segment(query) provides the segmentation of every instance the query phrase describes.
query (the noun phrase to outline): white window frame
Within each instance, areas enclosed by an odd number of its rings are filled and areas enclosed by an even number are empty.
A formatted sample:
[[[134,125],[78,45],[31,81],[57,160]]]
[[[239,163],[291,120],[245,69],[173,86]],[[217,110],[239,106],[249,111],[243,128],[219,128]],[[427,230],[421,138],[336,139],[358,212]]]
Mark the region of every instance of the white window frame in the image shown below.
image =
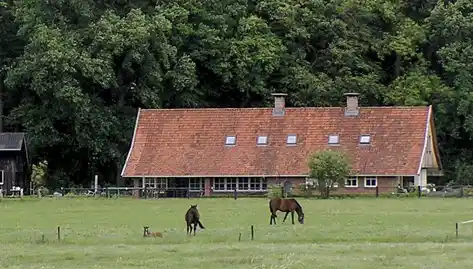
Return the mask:
[[[359,180],[358,177],[354,176],[350,176],[352,177],[348,177],[345,181],[345,187],[348,188],[357,188],[359,184]],[[355,180],[356,184],[357,185],[350,185],[348,184],[349,180]]]
[[[366,144],[370,144],[371,142],[371,136],[366,134],[362,134],[364,135],[360,135],[360,138],[359,143],[364,145]]]
[[[214,191],[218,192],[219,191],[226,191],[226,178],[214,178],[213,181],[212,187]],[[219,186],[219,189],[215,188],[218,186]],[[216,181],[219,181],[217,185],[216,182]],[[221,187],[223,188],[220,188]]]
[[[258,178],[249,178],[249,190],[252,191],[257,191],[262,190],[262,179]]]
[[[296,145],[297,143],[297,135],[293,134],[289,134],[287,137],[286,142],[287,145]]]
[[[188,187],[190,192],[199,192],[203,190],[203,179],[201,178],[189,178],[189,185]]]
[[[168,178],[161,178],[149,177],[145,177],[145,181],[144,182],[145,186],[142,187],[149,188],[162,190],[166,190],[168,187]]]
[[[4,170],[0,170],[1,172],[0,185],[4,185],[5,182],[4,177]]]
[[[250,185],[250,178],[239,178],[235,181],[237,181],[237,190],[240,191],[249,191]]]
[[[376,188],[378,185],[378,178],[376,177],[365,177],[364,182],[364,187],[367,188]],[[371,180],[374,180],[375,181],[375,185],[370,185],[366,184]]]
[[[228,135],[230,136],[226,136],[225,143],[226,146],[229,146],[236,145],[236,135]]]
[[[234,191],[233,184],[234,183],[238,192],[248,192],[263,191],[267,191],[267,179],[256,177],[258,178],[214,178],[212,188],[214,192],[230,192]],[[252,185],[257,187],[252,189]],[[218,185],[219,189],[216,189]],[[216,184],[217,180],[219,182]],[[222,187],[224,188],[219,188]]]
[[[336,145],[340,143],[340,140],[339,135],[329,135],[328,142],[329,145]]]
[[[262,135],[263,136],[258,136],[257,139],[257,145],[267,145],[268,143],[268,136]]]
[[[226,178],[225,181],[225,189],[229,191],[234,191],[236,188],[238,191],[238,179],[236,178]]]

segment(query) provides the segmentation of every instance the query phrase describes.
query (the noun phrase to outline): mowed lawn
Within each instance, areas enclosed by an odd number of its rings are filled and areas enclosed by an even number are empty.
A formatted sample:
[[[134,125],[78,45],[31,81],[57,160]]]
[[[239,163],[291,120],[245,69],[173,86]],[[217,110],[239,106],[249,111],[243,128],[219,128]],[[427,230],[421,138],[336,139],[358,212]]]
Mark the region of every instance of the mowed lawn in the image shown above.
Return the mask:
[[[383,268],[470,268],[472,263],[473,243],[473,225],[461,227],[459,240],[455,238],[455,221],[473,219],[473,199],[433,198],[315,200],[299,199],[306,216],[305,225],[292,225],[289,217],[285,224],[281,223],[284,214],[279,213],[277,226],[269,226],[268,199],[164,199],[156,200],[59,198],[61,199],[0,200],[0,268],[88,268],[206,268]],[[190,204],[197,204],[206,230],[197,232],[195,237],[186,235],[184,215]],[[150,230],[164,232],[164,238],[142,238],[144,224],[150,226]],[[255,227],[255,240],[250,240],[250,225]],[[62,242],[57,241],[57,226],[61,227]],[[238,243],[239,232],[242,236]]]

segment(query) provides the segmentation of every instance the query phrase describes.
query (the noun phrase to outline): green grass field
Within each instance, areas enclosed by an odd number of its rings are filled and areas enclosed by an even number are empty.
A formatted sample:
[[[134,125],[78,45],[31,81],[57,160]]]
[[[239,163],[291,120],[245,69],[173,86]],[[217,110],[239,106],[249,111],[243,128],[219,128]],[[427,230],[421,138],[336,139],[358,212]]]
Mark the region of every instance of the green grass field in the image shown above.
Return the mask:
[[[304,225],[292,225],[289,217],[285,224],[281,223],[284,214],[279,213],[277,226],[269,226],[269,212],[267,199],[202,199],[198,200],[178,199],[145,200],[121,199],[76,199],[61,198],[37,200],[0,200],[0,268],[88,268],[206,268],[383,268],[467,268],[472,265],[471,254],[473,250],[473,225],[462,227],[459,240],[455,238],[455,221],[473,219],[473,201],[469,199],[443,199],[431,198],[316,200],[298,199],[303,207],[306,217]],[[206,229],[198,232],[196,236],[186,236],[184,214],[191,203],[197,203]],[[164,238],[142,238],[143,225],[150,226],[150,230],[164,232]],[[63,241],[57,242],[57,226],[61,226]],[[255,230],[255,241],[250,241],[250,227],[253,223]],[[238,234],[242,232],[242,240],[238,243]]]

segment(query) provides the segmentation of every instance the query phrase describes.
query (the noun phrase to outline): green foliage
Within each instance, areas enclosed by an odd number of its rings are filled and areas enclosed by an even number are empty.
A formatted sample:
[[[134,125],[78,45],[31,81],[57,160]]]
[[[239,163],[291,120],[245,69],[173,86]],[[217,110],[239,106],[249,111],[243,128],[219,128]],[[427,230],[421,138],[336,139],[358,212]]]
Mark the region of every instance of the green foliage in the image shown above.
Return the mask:
[[[33,189],[39,189],[43,188],[48,185],[47,184],[47,169],[48,169],[47,165],[47,161],[42,161],[37,164],[33,164],[32,167],[31,181],[33,184]]]
[[[341,187],[344,186],[345,180],[350,175],[351,168],[347,156],[343,153],[339,151],[326,150],[313,153],[310,157],[309,162],[309,167],[310,171],[309,176],[314,181],[313,186],[318,189],[322,197],[327,198],[329,197],[330,191],[336,185]]]
[[[5,131],[22,130],[28,132],[30,155],[35,163],[48,160],[48,183],[51,187],[87,184],[94,174],[100,174],[105,182],[114,183],[124,163],[132,135],[137,108],[228,107],[268,106],[272,101],[269,93],[276,91],[289,93],[288,106],[333,106],[342,104],[342,93],[349,90],[361,93],[361,106],[394,105],[433,105],[441,156],[447,175],[445,181],[465,177],[468,167],[473,165],[473,37],[472,2],[467,0],[447,1],[316,0],[303,2],[294,0],[267,0],[252,2],[237,0],[211,1],[119,1],[113,4],[104,1],[79,0],[63,1],[5,0],[0,2],[0,92]]]

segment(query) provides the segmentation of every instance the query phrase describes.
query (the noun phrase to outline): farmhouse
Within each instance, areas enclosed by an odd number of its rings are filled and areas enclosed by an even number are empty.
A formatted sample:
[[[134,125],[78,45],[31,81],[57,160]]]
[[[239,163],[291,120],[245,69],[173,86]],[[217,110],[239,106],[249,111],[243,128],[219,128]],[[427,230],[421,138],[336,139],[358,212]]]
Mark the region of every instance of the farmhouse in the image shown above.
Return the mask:
[[[19,194],[19,189],[22,188],[25,194],[28,192],[30,179],[29,180],[30,172],[28,162],[28,156],[25,135],[25,133],[12,133],[2,132],[0,135],[0,188],[4,194]]]
[[[279,184],[286,187],[296,184],[305,183],[308,173],[308,157],[313,152],[326,149],[343,150],[350,157],[353,173],[339,191],[370,192],[376,190],[388,192],[396,191],[397,184],[404,185],[408,182],[416,186],[426,186],[428,175],[442,176],[442,168],[437,145],[432,106],[400,107],[359,107],[358,93],[347,93],[345,107],[285,107],[285,94],[275,93],[273,108],[214,108],[192,109],[139,109],[131,145],[121,176],[133,179],[135,187],[155,188],[167,192],[182,190],[182,195],[189,191],[191,195],[201,194],[208,196],[232,191],[236,188],[240,192],[266,192],[268,184]]]

